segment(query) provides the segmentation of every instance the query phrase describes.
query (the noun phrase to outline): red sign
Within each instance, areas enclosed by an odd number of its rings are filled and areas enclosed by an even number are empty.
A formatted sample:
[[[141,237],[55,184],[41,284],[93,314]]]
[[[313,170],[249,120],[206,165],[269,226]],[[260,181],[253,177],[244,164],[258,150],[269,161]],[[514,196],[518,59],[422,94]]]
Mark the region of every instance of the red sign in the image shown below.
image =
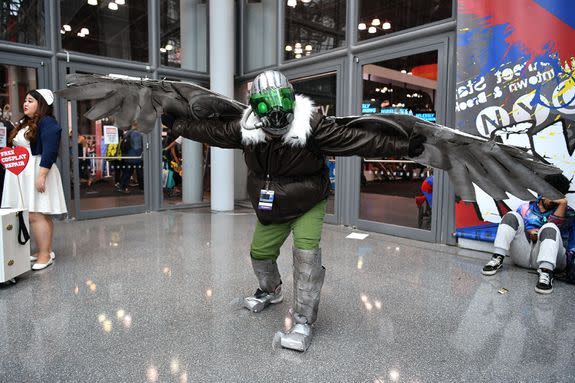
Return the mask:
[[[21,173],[27,165],[29,158],[29,154],[28,150],[24,147],[16,147],[12,148],[6,147],[1,149],[0,150],[0,163],[8,170],[17,175]]]

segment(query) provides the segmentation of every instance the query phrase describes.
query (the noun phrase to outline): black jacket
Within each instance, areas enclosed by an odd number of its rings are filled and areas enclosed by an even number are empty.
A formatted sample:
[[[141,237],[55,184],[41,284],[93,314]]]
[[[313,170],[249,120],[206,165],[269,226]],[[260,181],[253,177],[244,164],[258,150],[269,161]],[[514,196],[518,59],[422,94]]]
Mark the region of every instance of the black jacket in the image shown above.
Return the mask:
[[[242,149],[249,172],[247,184],[250,199],[259,220],[263,224],[286,222],[302,215],[318,203],[328,197],[330,183],[326,163],[326,156],[341,156],[358,155],[366,157],[385,157],[392,156],[399,158],[407,155],[408,147],[406,140],[385,135],[381,130],[375,129],[350,127],[339,124],[336,119],[319,115],[313,111],[313,105],[309,99],[297,95],[296,102],[295,117],[289,132],[281,138],[270,139],[260,130],[246,130],[254,116],[247,110],[242,120],[224,122],[217,120],[177,120],[173,127],[172,133],[217,147]],[[265,188],[269,179],[268,189],[276,192],[272,210],[259,210],[258,206],[261,190]]]

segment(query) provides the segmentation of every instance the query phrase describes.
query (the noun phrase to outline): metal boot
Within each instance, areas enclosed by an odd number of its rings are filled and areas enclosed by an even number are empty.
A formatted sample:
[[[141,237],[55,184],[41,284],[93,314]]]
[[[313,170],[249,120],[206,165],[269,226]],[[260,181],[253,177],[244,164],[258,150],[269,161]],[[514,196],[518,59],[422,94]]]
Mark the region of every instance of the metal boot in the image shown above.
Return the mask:
[[[281,280],[276,261],[271,259],[265,260],[257,260],[252,257],[252,266],[259,283],[259,287],[253,296],[244,298],[244,307],[255,313],[261,312],[265,308],[271,304],[279,303],[284,300],[281,290]]]
[[[304,250],[293,248],[294,286],[294,306],[292,315],[294,323],[293,327],[286,332],[280,334],[280,342],[282,347],[300,351],[306,351],[310,344],[312,339],[312,329],[311,325],[316,321],[318,308],[320,300],[320,294],[325,275],[325,269],[321,263],[321,249],[308,250]]]

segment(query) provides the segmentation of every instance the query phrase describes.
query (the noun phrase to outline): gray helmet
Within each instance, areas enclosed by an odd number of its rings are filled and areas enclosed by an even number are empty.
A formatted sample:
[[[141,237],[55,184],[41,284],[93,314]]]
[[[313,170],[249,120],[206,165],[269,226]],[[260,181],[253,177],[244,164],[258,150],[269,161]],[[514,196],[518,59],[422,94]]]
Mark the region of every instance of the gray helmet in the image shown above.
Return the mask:
[[[293,120],[293,114],[295,103],[295,96],[293,88],[284,75],[277,71],[270,70],[260,74],[253,80],[249,100],[252,110],[259,118],[261,122],[261,128],[267,133],[273,136],[280,136],[288,132],[290,122]]]

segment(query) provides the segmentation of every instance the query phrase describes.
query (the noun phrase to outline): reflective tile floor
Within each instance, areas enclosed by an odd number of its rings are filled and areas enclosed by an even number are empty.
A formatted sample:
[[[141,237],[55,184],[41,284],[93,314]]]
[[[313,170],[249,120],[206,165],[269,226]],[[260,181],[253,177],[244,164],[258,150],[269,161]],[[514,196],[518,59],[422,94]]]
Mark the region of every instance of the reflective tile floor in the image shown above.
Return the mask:
[[[325,224],[322,242],[326,277],[314,341],[306,354],[274,347],[274,333],[281,328],[292,298],[291,239],[282,249],[279,265],[283,275],[286,300],[257,315],[238,307],[239,298],[253,292],[256,286],[247,253],[256,217],[249,211],[214,215],[205,210],[166,212],[56,224],[56,263],[43,271],[23,274],[15,285],[0,286],[0,382],[473,382],[575,382],[575,287],[557,282],[553,294],[544,297],[533,291],[537,276],[509,265],[493,277],[483,277],[479,271],[489,255],[371,233],[365,240],[345,239],[352,229]]]

